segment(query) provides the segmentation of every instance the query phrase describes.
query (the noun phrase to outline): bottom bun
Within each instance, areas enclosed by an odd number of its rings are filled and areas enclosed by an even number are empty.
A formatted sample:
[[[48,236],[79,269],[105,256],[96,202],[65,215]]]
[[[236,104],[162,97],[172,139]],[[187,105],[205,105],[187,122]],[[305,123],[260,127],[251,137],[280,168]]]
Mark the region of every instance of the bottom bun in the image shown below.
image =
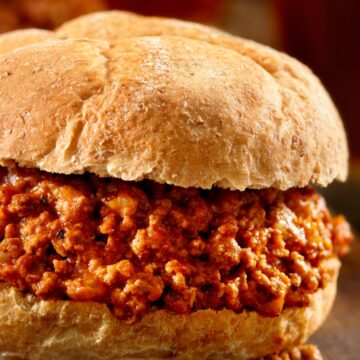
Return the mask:
[[[245,311],[239,314],[229,310],[201,310],[185,315],[172,314],[164,310],[156,310],[146,315],[139,321],[131,325],[115,318],[104,304],[80,302],[42,300],[31,295],[24,295],[17,290],[5,284],[0,284],[0,353],[23,359],[102,359],[212,359],[255,359],[293,347],[305,342],[309,337],[323,322],[329,313],[335,296],[337,275],[340,264],[336,258],[328,262],[333,274],[332,279],[325,288],[313,294],[311,304],[307,307],[294,307],[285,309],[279,317],[265,317],[253,311]]]
[[[257,359],[258,360],[323,360],[320,350],[314,345],[308,344],[300,345],[284,351],[280,353],[271,355]]]

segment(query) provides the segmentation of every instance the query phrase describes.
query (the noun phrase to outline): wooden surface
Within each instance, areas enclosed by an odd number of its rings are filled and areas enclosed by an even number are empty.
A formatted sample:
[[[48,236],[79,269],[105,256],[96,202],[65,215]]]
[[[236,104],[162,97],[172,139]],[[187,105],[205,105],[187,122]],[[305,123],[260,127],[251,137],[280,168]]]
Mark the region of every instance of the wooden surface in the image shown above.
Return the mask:
[[[312,338],[309,342],[318,345],[325,360],[360,360],[360,239],[356,239],[352,246],[351,251],[342,261],[343,263],[338,283],[338,294],[332,311],[328,319],[322,327]]]

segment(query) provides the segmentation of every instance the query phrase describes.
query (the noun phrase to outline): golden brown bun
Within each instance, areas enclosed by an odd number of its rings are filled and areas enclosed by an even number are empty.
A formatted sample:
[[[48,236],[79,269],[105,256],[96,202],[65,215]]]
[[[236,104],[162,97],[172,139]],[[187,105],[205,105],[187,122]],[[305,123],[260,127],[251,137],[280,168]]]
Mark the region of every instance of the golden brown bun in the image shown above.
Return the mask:
[[[323,290],[319,290],[313,295],[311,305],[307,307],[285,309],[279,317],[272,318],[259,315],[255,312],[245,312],[237,314],[229,310],[214,311],[210,310],[197,311],[188,315],[178,315],[159,310],[150,313],[137,323],[130,325],[113,317],[107,307],[103,304],[66,301],[50,301],[40,300],[30,295],[23,296],[20,292],[0,283],[0,352],[13,354],[34,360],[79,359],[155,359],[170,358],[195,360],[200,359],[251,359],[279,352],[305,342],[309,337],[322,323],[327,316],[333,302],[336,291],[336,280],[340,261],[334,259],[329,264],[334,272],[333,280]]]
[[[56,36],[53,32],[45,30],[37,29],[28,29],[24,30],[19,30],[7,33],[0,35],[0,54],[5,53],[18,48],[54,38]]]
[[[145,18],[123,12],[112,12],[90,15],[71,22],[59,29],[57,36],[64,37],[85,36],[102,40],[71,40],[38,43],[0,56],[2,103],[0,109],[0,163],[7,164],[14,162],[21,166],[36,167],[47,171],[67,174],[89,171],[99,175],[117,177],[128,180],[152,179],[161,183],[208,188],[214,185],[236,189],[274,187],[284,189],[311,183],[325,186],[335,179],[342,180],[346,179],[348,153],[344,129],[336,109],[318,79],[304,66],[292,58],[261,45],[202,26],[168,19]],[[142,36],[170,34],[177,36]]]

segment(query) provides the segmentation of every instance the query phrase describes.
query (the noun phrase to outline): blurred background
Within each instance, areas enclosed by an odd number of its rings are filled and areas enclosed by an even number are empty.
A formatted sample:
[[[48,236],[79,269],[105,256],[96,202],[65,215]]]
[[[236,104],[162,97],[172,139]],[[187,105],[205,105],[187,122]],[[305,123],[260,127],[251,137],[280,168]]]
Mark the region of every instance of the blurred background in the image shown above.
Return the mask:
[[[168,16],[197,21],[215,26],[244,37],[250,38],[287,52],[309,65],[325,84],[342,114],[349,137],[351,152],[351,168],[349,181],[345,184],[334,184],[325,190],[328,201],[336,210],[345,213],[352,223],[360,229],[360,145],[360,122],[357,109],[360,98],[359,86],[360,82],[360,23],[358,19],[360,12],[360,1],[356,0],[339,1],[335,0],[150,0],[0,0],[0,33],[19,28],[36,27],[52,29],[69,19],[90,12],[108,9],[123,9],[150,15]]]

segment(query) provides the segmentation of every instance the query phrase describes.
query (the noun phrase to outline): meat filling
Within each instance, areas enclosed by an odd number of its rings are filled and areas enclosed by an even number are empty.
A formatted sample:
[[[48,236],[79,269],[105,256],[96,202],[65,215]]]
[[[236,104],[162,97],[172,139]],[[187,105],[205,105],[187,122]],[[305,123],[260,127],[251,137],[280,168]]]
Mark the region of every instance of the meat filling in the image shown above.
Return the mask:
[[[312,293],[326,285],[332,275],[324,264],[326,260],[345,253],[352,238],[349,226],[342,216],[331,217],[323,198],[310,188],[281,191],[275,189],[236,191],[218,189],[204,190],[193,188],[186,189],[168,185],[161,185],[151,181],[131,182],[88,175],[55,175],[35,170],[14,168],[0,168],[0,280],[42,298],[81,301],[94,301],[107,304],[116,317],[132,322],[153,309],[164,309],[181,315],[201,309],[229,309],[239,312],[246,308],[268,316],[278,316],[285,307],[306,306]]]

